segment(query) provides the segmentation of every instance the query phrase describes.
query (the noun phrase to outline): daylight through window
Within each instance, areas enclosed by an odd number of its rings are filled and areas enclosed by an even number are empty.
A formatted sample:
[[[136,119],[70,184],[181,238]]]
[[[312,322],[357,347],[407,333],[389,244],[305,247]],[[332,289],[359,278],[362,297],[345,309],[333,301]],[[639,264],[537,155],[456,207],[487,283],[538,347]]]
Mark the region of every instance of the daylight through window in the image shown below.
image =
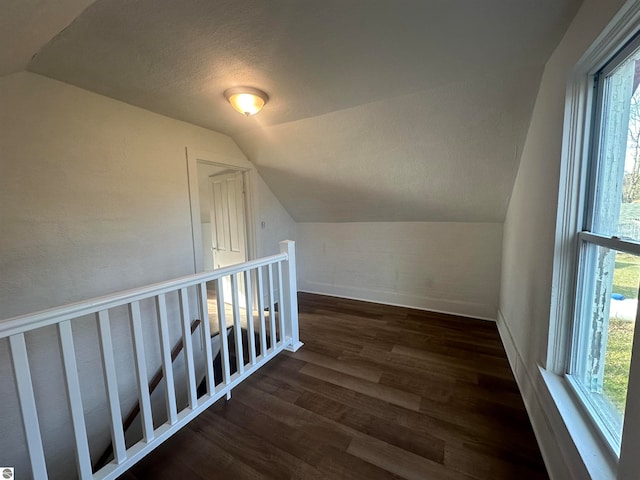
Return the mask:
[[[579,235],[579,266],[572,353],[567,377],[613,450],[619,452],[624,415],[633,337],[638,307],[638,291],[640,283],[640,161],[640,43],[637,39],[619,53],[595,76],[596,94],[588,189],[583,220],[583,230]]]

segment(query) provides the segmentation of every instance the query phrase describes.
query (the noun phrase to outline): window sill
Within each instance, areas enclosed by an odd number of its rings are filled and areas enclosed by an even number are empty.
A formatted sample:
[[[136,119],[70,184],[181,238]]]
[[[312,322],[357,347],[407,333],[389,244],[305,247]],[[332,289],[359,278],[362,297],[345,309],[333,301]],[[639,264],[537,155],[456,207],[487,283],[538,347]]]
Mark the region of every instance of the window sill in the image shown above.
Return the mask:
[[[598,433],[594,429],[590,421],[583,412],[567,382],[564,378],[539,367],[543,382],[552,398],[583,464],[591,478],[602,480],[612,480],[616,479],[617,460],[608,446]]]

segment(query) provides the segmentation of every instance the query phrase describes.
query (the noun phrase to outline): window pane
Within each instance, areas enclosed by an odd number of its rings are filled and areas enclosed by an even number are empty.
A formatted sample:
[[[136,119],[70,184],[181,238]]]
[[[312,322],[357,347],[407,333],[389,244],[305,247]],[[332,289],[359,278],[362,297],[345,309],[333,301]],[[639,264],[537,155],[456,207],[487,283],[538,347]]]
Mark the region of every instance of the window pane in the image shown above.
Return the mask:
[[[593,224],[590,230],[605,235],[640,240],[640,87],[640,50],[636,50],[630,57],[604,78],[604,83],[602,103],[601,128],[599,140]]]
[[[579,320],[574,341],[577,346],[571,377],[585,403],[609,438],[613,446],[619,448],[625,405],[633,336],[638,303],[638,289],[640,285],[640,257],[591,244],[585,243],[583,251],[582,294],[578,310]]]

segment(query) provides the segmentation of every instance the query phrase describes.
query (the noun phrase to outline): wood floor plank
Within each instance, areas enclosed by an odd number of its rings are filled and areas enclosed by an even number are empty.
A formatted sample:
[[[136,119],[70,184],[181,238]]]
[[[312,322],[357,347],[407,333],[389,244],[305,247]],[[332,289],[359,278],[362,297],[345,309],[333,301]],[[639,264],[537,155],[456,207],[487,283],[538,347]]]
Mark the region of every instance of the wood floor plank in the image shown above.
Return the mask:
[[[279,355],[234,389],[231,401],[220,400],[121,477],[128,480],[165,479],[332,479],[375,480],[379,479],[490,480],[545,480],[548,476],[494,322],[310,294],[299,294],[300,338],[306,344],[299,352]]]
[[[380,385],[386,385],[404,391],[410,392],[420,396],[421,398],[442,403],[446,403],[450,401],[455,394],[455,389],[456,383],[456,379],[426,374],[421,372],[410,376],[402,376],[397,374],[397,372],[387,371],[381,377],[379,381]]]
[[[410,347],[403,345],[395,345],[392,349],[392,353],[412,357],[432,363],[436,365],[454,365],[459,368],[475,372],[489,372],[493,375],[508,379],[512,379],[512,373],[506,359],[487,356],[454,355],[444,354],[432,351],[427,349]]]
[[[331,383],[341,386],[348,389],[374,397],[392,404],[416,411],[420,410],[421,397],[418,395],[364,380],[316,365],[308,364],[300,370],[300,373]]]
[[[289,370],[287,365],[288,357],[274,360],[279,363],[278,368],[273,370],[269,375],[281,382],[323,395],[345,405],[348,405],[370,414],[379,421],[383,419],[422,433],[431,434],[448,441],[463,441],[471,443],[486,443],[493,446],[497,442],[502,442],[503,436],[511,436],[513,448],[528,449],[532,444],[530,430],[523,436],[518,435],[519,431],[503,425],[498,433],[496,429],[501,422],[478,416],[469,416],[461,421],[455,417],[456,410],[437,412],[435,416],[424,411],[420,412],[414,412],[373,397],[310,377],[301,373],[297,370]],[[537,451],[537,446],[533,443],[534,447]]]
[[[412,374],[416,371],[447,377],[459,380],[463,380],[474,384],[478,384],[478,372],[471,369],[462,367],[456,364],[448,363],[442,359],[417,358],[416,356],[406,355],[388,350],[382,350],[375,346],[366,345],[359,354],[359,355],[372,361],[386,364],[399,374]]]
[[[536,465],[532,468],[528,465],[523,463],[510,461],[507,457],[503,458],[495,455],[496,451],[491,454],[483,453],[463,445],[460,446],[451,444],[446,446],[445,465],[454,471],[462,473],[474,479],[499,478],[516,478],[519,480],[531,480],[545,478],[540,472],[540,466]]]
[[[366,413],[331,400],[323,396],[306,391],[295,403],[297,405],[331,419],[360,432],[421,456],[438,463],[444,463],[444,441],[430,434],[420,433],[392,422],[377,418]]]
[[[176,434],[171,444],[166,443],[159,447],[153,454],[156,460],[139,464],[122,478],[133,480],[189,478],[197,480],[239,478],[255,480],[264,480],[270,478],[238,460],[232,455],[221,449],[213,447],[210,443],[187,428]]]
[[[310,364],[322,367],[371,382],[378,383],[382,375],[382,370],[373,366],[365,366],[356,362],[352,362],[342,359],[336,359],[313,351],[309,349],[304,349],[295,353],[295,358],[302,360]],[[286,352],[285,355],[294,355]]]
[[[427,478],[436,478],[442,480],[461,480],[473,478],[464,474],[448,469],[443,465],[398,448],[371,437],[364,438],[360,437],[353,439],[347,450],[348,453],[408,480],[423,480]]]
[[[257,404],[260,397],[264,400],[257,408],[262,408],[273,413],[282,418],[296,417],[292,424],[299,428],[314,429],[311,425],[316,424],[316,428],[334,427],[348,434],[352,433],[352,438],[360,438],[364,444],[387,445],[391,451],[390,455],[398,451],[413,453],[423,459],[429,461],[428,466],[431,462],[443,464],[444,458],[444,442],[427,434],[420,434],[410,429],[377,419],[341,404],[316,396],[305,394],[296,402],[296,406],[305,409],[304,413],[291,406],[285,405],[278,399],[262,397],[254,391],[251,386],[245,390],[243,397],[251,404]],[[431,466],[426,470],[425,466],[421,464],[421,471],[430,471],[436,467]],[[331,442],[332,445],[342,445],[338,442]],[[401,461],[405,461],[406,457],[402,457]],[[299,422],[306,422],[304,426]],[[275,407],[274,402],[280,405]]]
[[[226,402],[223,407],[217,410],[217,414],[234,424],[247,430],[259,437],[265,442],[271,443],[279,449],[287,452],[308,464],[315,466],[319,464],[326,454],[326,450],[329,445],[334,449],[345,451],[351,440],[351,436],[330,428],[307,426],[307,428],[294,428],[268,414],[255,410],[245,403],[237,402]],[[316,448],[307,447],[315,442]]]
[[[198,433],[205,439],[211,443],[213,448],[221,449],[235,456],[244,463],[272,478],[290,478],[311,479],[322,478],[321,474],[309,464],[278,448],[271,442],[266,442],[246,428],[237,426],[218,415],[205,416],[201,415],[192,422],[188,428]]]
[[[328,452],[321,462],[318,467],[328,478],[339,480],[394,480],[403,478],[352,455],[346,452],[336,450]]]

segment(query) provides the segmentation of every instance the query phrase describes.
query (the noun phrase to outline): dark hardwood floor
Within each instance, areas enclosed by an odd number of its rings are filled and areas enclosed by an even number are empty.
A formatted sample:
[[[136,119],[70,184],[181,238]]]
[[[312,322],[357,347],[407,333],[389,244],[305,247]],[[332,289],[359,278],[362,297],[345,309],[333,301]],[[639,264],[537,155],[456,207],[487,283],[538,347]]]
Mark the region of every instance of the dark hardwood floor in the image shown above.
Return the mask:
[[[300,336],[305,345],[299,352],[280,355],[234,390],[231,401],[219,401],[124,475],[122,479],[367,479],[399,478],[416,479],[544,479],[548,477],[494,323],[420,311],[300,293]]]

